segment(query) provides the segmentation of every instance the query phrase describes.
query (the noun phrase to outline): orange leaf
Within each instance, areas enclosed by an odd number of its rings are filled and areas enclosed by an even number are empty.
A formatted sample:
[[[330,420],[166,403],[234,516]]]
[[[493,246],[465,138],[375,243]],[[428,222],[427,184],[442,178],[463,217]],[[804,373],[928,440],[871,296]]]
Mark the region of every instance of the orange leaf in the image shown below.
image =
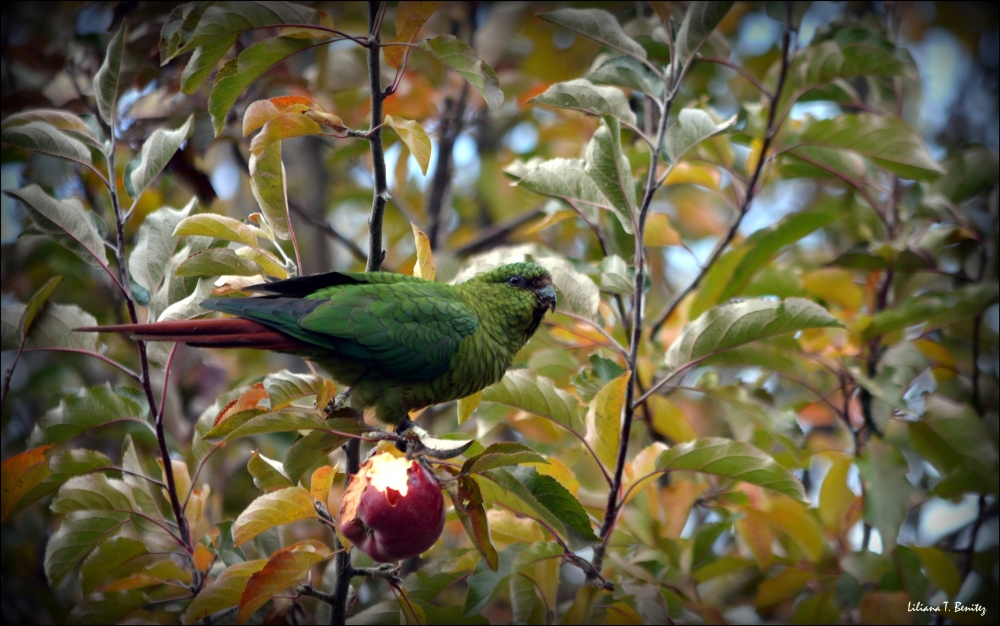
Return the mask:
[[[293,584],[305,578],[312,567],[331,556],[330,550],[321,542],[314,540],[306,540],[275,552],[260,571],[253,574],[248,581],[240,599],[237,623],[243,624],[262,606],[276,595]]]
[[[332,484],[337,472],[332,466],[323,466],[314,471],[311,478],[310,489],[312,496],[318,501],[325,505],[327,501]]]
[[[2,504],[0,504],[0,522],[5,522],[12,513],[24,495],[43,480],[50,472],[45,454],[53,445],[45,445],[10,457],[2,461],[2,474],[0,474],[0,489],[2,489]]]
[[[421,27],[443,2],[420,2],[400,1],[396,10],[396,30],[397,36],[390,42],[412,43]],[[398,70],[402,64],[408,50],[407,46],[385,46],[383,51],[387,65]]]
[[[693,505],[705,490],[708,485],[685,481],[677,481],[660,491],[659,497],[661,510],[665,516],[662,527],[662,535],[670,539],[678,539],[686,523]]]
[[[647,218],[644,234],[644,245],[651,247],[656,247],[680,245],[682,243],[680,235],[671,225],[668,215],[661,213],[654,213]]]
[[[193,556],[194,564],[197,569],[202,572],[207,572],[213,561],[213,555],[202,543],[198,543],[195,548]]]
[[[257,408],[262,401],[270,398],[263,383],[257,383],[238,398],[226,405],[214,421],[213,426],[216,426],[227,419],[239,413]]]
[[[301,112],[317,107],[314,103],[306,97],[293,95],[272,98],[268,100],[255,101],[248,106],[244,115],[243,128],[244,137],[254,130],[261,127],[269,121],[286,112]]]

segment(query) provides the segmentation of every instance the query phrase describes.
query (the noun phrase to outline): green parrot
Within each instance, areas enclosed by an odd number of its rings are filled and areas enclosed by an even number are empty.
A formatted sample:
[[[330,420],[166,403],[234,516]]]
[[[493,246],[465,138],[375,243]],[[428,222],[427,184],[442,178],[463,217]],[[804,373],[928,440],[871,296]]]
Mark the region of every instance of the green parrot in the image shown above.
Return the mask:
[[[409,411],[465,397],[499,381],[521,348],[537,330],[546,311],[555,310],[556,298],[550,274],[538,265],[526,262],[504,265],[455,286],[389,272],[337,272],[300,277],[248,287],[263,296],[204,300],[201,307],[238,317],[96,327],[78,330],[129,333],[142,340],[183,342],[193,346],[266,349],[298,355],[321,365],[338,383],[349,388],[343,405],[361,411],[374,407],[376,419],[401,431],[411,426]]]

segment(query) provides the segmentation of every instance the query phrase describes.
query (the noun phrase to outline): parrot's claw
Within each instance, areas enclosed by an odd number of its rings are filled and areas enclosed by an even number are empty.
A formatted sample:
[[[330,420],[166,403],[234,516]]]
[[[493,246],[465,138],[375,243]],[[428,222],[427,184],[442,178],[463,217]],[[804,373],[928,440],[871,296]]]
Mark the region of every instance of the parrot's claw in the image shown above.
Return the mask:
[[[350,396],[351,388],[347,387],[340,393],[330,400],[324,410],[325,416],[330,417],[335,412],[345,407]]]

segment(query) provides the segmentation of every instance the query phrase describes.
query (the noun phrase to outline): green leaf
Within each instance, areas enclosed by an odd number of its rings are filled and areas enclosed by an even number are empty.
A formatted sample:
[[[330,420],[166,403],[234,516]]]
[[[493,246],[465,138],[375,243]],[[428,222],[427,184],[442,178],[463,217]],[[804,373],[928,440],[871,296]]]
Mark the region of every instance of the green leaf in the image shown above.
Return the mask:
[[[223,436],[225,441],[229,441],[256,434],[279,432],[289,432],[303,430],[318,430],[331,429],[338,430],[335,425],[341,422],[352,422],[356,424],[357,420],[338,419],[326,421],[314,413],[285,410],[256,416],[241,424],[235,424],[236,428],[221,429],[229,419],[205,434],[205,439],[212,439]]]
[[[472,48],[452,35],[441,35],[421,42],[419,47],[437,58],[456,71],[483,96],[490,110],[496,110],[503,104],[504,95],[500,88],[497,76],[492,67],[480,59]]]
[[[506,547],[499,554],[497,569],[491,569],[490,564],[483,560],[478,563],[472,574],[468,579],[468,591],[465,602],[465,616],[471,616],[478,613],[505,588],[505,583],[512,572],[515,559],[526,548],[525,544],[516,543]]]
[[[949,325],[966,318],[980,313],[1000,300],[1000,285],[988,282],[972,284],[947,292],[933,292],[906,299],[895,308],[883,311],[874,317],[870,326],[863,330],[862,337],[867,340],[912,326],[923,323],[927,331]]]
[[[591,402],[586,419],[586,440],[603,466],[609,470],[616,466],[619,445],[622,414],[626,390],[631,373],[626,372],[606,384],[595,396]]]
[[[46,303],[40,310],[32,325],[24,344],[24,350],[36,350],[56,348],[90,351],[96,350],[97,333],[77,333],[72,330],[84,326],[93,326],[97,324],[96,318],[74,305],[63,305]],[[26,305],[18,303],[3,310],[3,315],[0,319],[0,348],[4,351],[17,350],[21,342],[20,323],[27,309]]]
[[[787,151],[781,161],[781,174],[788,179],[797,178],[809,178],[825,180],[833,180],[846,176],[854,184],[861,185],[867,173],[867,166],[863,158],[856,153],[835,149],[803,145]]]
[[[245,244],[252,247],[257,245],[257,234],[255,229],[240,221],[230,217],[214,214],[206,213],[186,217],[174,228],[173,236],[190,235],[197,235],[216,238]]]
[[[699,1],[691,3],[686,11],[680,27],[675,36],[675,44],[674,57],[670,62],[678,68],[687,66],[690,60],[711,34],[714,29],[721,21],[734,3],[730,2],[718,2]]]
[[[657,469],[671,471],[677,470],[701,472],[745,482],[776,491],[801,502],[808,502],[800,481],[788,470],[780,466],[769,456],[760,450],[746,443],[719,438],[708,438],[677,445],[662,454],[656,462]]]
[[[671,163],[676,163],[683,157],[685,153],[701,142],[729,128],[736,120],[736,115],[717,124],[708,113],[700,109],[692,108],[686,108],[679,112],[677,120],[667,129],[664,138],[664,146],[667,157]]]
[[[717,306],[686,325],[666,354],[666,366],[672,370],[747,343],[809,328],[840,327],[840,323],[819,305],[803,299],[791,298],[782,302],[759,299],[749,300]]]
[[[792,621],[793,624],[813,624],[817,625],[828,624],[835,624],[840,623],[841,611],[835,604],[835,593],[832,589],[806,598],[796,605]]]
[[[541,194],[565,199],[574,203],[587,205],[611,211],[616,209],[603,194],[585,170],[585,162],[580,159],[554,159],[542,162],[529,162],[519,181],[512,184],[516,186],[521,186]]]
[[[137,200],[170,161],[174,154],[191,135],[194,127],[194,116],[190,115],[180,127],[174,130],[156,129],[143,144],[139,154],[127,165],[123,176],[125,189],[129,196]]]
[[[217,64],[236,41],[240,35],[234,34],[226,36],[219,37],[196,48],[184,69],[181,78],[181,89],[184,94],[193,95],[201,85],[208,77]]]
[[[630,56],[621,56],[610,59],[588,74],[586,78],[594,84],[622,87],[643,93],[655,99],[663,98],[664,86],[663,79],[655,74],[650,67]]]
[[[285,170],[281,156],[282,152],[280,140],[270,144],[257,154],[250,153],[249,162],[249,170],[251,177],[251,189],[268,225],[278,238],[289,240],[291,234],[288,219],[288,214]]]
[[[5,126],[0,134],[0,141],[16,147],[40,153],[78,163],[96,171],[93,161],[91,151],[92,146],[69,133],[63,131],[44,121],[37,121],[24,124]]]
[[[522,466],[508,469],[499,468],[476,475],[485,500],[502,504],[517,512],[541,519],[550,528],[557,532],[574,548],[589,546],[598,540],[594,533],[588,516],[574,496],[553,477],[539,474],[535,468]],[[513,503],[516,508],[510,507],[512,498],[522,503]]]
[[[218,71],[214,85],[209,97],[208,110],[211,117],[216,136],[220,135],[225,125],[226,117],[230,110],[244,90],[261,75],[273,66],[295,53],[314,45],[314,40],[291,37],[275,37],[256,44],[246,49],[235,58],[229,61]]]
[[[629,126],[635,126],[636,118],[629,105],[628,100],[621,90],[615,87],[596,85],[586,79],[576,79],[571,81],[553,84],[543,93],[531,99],[530,102],[579,111],[591,115],[615,118]]]
[[[100,593],[92,595],[75,605],[67,617],[67,624],[91,624],[98,625],[123,623],[127,617],[141,609],[150,602],[150,597],[144,592],[137,590],[130,590]]]
[[[841,213],[828,210],[817,210],[798,213],[787,216],[774,225],[758,230],[737,247],[722,255],[707,273],[696,295],[690,311],[690,316],[698,316],[715,304],[723,302],[742,293],[760,271],[770,266],[773,258],[784,248],[797,242],[809,234],[834,222],[842,217]]]
[[[30,300],[26,306],[20,324],[20,329],[23,334],[30,334],[31,329],[40,311],[47,301],[49,297],[55,289],[63,280],[61,276],[57,276],[47,281]]]
[[[197,205],[197,198],[193,197],[189,203],[182,209],[163,207],[147,215],[139,229],[135,245],[129,257],[129,276],[149,292],[153,293],[159,287],[165,269],[180,242],[172,235],[178,224],[192,212]]]
[[[217,523],[219,531],[219,537],[217,543],[217,551],[221,560],[229,567],[237,563],[242,563],[247,561],[246,557],[240,548],[235,547],[232,531],[234,521],[226,521]]]
[[[58,444],[82,433],[106,424],[123,421],[135,421],[149,427],[148,423],[142,417],[142,409],[130,399],[115,393],[107,382],[105,385],[83,390],[77,395],[68,397],[62,400],[57,408],[50,410],[37,424],[31,438],[31,442]]]
[[[251,3],[230,1],[213,3],[190,3],[173,11],[161,31],[161,63],[165,64],[178,56],[201,46],[212,46],[221,39],[228,38],[248,30],[287,24],[299,24],[320,25],[320,13],[314,9],[300,4],[284,2]]]
[[[875,165],[884,168],[905,178],[924,180],[938,177],[944,171],[928,152],[919,134],[901,120],[893,116],[879,117],[870,114],[852,115],[845,114],[835,118],[815,121],[805,127],[798,139],[794,144],[852,151],[865,157]]]
[[[188,607],[184,615],[184,624],[192,624],[201,621],[215,613],[224,609],[236,606],[239,602],[248,581],[252,575],[260,571],[267,563],[267,559],[260,559],[230,564],[216,579],[201,590]]]
[[[517,465],[524,463],[547,463],[544,457],[524,445],[513,442],[502,442],[489,445],[485,450],[467,459],[462,467],[461,474],[470,474],[480,472],[499,467]]]
[[[600,286],[603,291],[624,295],[631,295],[634,291],[634,272],[622,258],[616,255],[611,255],[603,259],[598,266],[600,273]]]
[[[98,587],[112,572],[131,560],[149,553],[142,542],[132,538],[123,536],[118,536],[101,543],[86,559],[80,569],[80,583],[84,595],[88,595],[96,591]]]
[[[350,439],[345,435],[322,431],[313,431],[292,443],[285,456],[283,462],[286,473],[292,481],[297,481],[301,475],[315,464],[326,459],[328,454]]]
[[[932,190],[945,196],[957,204],[974,195],[990,188],[996,183],[1000,169],[1000,161],[996,152],[983,146],[972,146],[955,155],[951,156],[942,163],[946,174],[933,183]]]
[[[287,476],[285,476],[282,464],[278,461],[266,457],[255,449],[247,466],[256,487],[261,490],[267,492],[293,487]]]
[[[481,490],[478,483],[473,479],[467,476],[460,476],[457,481],[457,489],[455,493],[448,491],[453,503],[456,515],[474,544],[492,571],[498,571],[499,559],[497,552],[490,539],[489,526]]]
[[[56,585],[82,560],[98,545],[118,530],[129,518],[128,513],[105,511],[80,511],[67,516],[46,545],[44,567],[50,585]]]
[[[34,123],[46,125],[62,131],[67,131],[66,136],[77,141],[81,141],[91,147],[103,151],[103,142],[98,131],[93,128],[82,118],[68,111],[56,109],[33,109],[9,115],[0,124],[0,128],[5,132],[9,129]]]
[[[902,455],[896,447],[888,444],[872,441],[865,449],[857,464],[869,494],[877,494],[877,497],[869,497],[865,499],[864,519],[879,530],[883,544],[883,553],[890,553],[895,547],[900,527],[905,519],[909,497],[914,489],[907,478],[908,466]]]
[[[578,399],[559,388],[549,379],[539,376],[529,370],[514,369],[507,372],[501,381],[483,390],[483,400],[530,412],[553,421],[576,433],[581,433],[585,428]]]
[[[131,511],[132,507],[127,492],[130,488],[122,481],[109,479],[102,473],[94,473],[71,478],[61,486],[51,506],[51,510],[56,513],[67,513],[86,510],[100,510]]]
[[[904,64],[894,56],[893,47],[884,42],[860,41],[832,41],[828,40],[816,43],[795,53],[789,68],[778,106],[778,119],[783,119],[792,105],[809,91],[828,85],[840,79],[862,76],[898,76],[906,70]],[[773,75],[776,83],[777,73],[776,69]]]
[[[102,468],[112,467],[113,463],[108,457],[97,451],[82,449],[75,449],[52,456],[48,463],[49,474],[21,498],[14,508],[15,513],[58,490],[66,481],[73,477],[90,473]]]
[[[83,261],[96,268],[106,267],[108,263],[104,245],[97,229],[80,202],[73,198],[62,201],[51,197],[36,184],[17,190],[3,190],[4,193],[22,202],[33,224],[41,231],[66,249],[80,257]]]
[[[236,546],[240,546],[263,532],[280,525],[288,524],[300,520],[316,517],[313,498],[309,491],[300,487],[288,487],[256,498],[238,517],[233,526],[233,538]]]
[[[103,120],[110,126],[114,127],[117,102],[117,98],[124,89],[121,79],[124,44],[128,29],[127,22],[123,20],[119,29],[109,43],[105,57],[93,80],[95,98],[99,112]]]
[[[210,277],[226,275],[245,276],[254,276],[263,274],[264,270],[254,261],[242,258],[234,250],[227,248],[212,248],[191,256],[181,263],[175,270],[176,276],[205,276]]]
[[[388,115],[384,118],[384,123],[395,131],[417,161],[421,168],[423,174],[426,176],[431,157],[432,145],[427,133],[419,123],[415,121]]]
[[[262,382],[268,394],[271,409],[276,410],[291,404],[293,400],[305,397],[315,397],[324,387],[324,381],[321,377],[311,374],[298,374],[286,370],[267,375]]]
[[[969,492],[986,492],[996,494],[1000,488],[998,477],[998,455],[993,443],[994,438],[978,415],[967,405],[960,404],[938,394],[929,394],[925,401],[925,413],[921,420],[906,422],[911,443],[945,478],[935,489],[935,494],[945,497],[952,497]],[[947,487],[955,492],[941,493]]]
[[[594,134],[587,147],[585,170],[605,197],[610,201],[614,212],[626,233],[633,234],[635,210],[637,205],[634,180],[629,162],[622,151],[619,124],[614,118],[605,117],[602,124]]]
[[[647,55],[646,50],[636,41],[624,33],[615,16],[608,12],[600,9],[574,9],[569,8],[536,15],[541,19],[554,23],[576,32],[599,43],[608,48],[622,52],[638,59],[646,59]],[[659,92],[653,95],[658,97],[663,94]]]

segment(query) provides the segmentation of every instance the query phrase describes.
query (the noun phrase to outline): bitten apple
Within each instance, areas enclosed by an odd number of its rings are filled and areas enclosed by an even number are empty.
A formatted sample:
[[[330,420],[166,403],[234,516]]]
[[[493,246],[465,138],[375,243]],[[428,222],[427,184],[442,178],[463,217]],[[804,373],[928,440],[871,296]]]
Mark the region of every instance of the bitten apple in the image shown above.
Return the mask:
[[[360,466],[359,472],[351,477],[343,498],[340,511],[341,534],[377,562],[393,562],[419,555],[430,548],[441,535],[445,520],[445,506],[441,490],[435,477],[420,463],[386,453],[373,456]]]

